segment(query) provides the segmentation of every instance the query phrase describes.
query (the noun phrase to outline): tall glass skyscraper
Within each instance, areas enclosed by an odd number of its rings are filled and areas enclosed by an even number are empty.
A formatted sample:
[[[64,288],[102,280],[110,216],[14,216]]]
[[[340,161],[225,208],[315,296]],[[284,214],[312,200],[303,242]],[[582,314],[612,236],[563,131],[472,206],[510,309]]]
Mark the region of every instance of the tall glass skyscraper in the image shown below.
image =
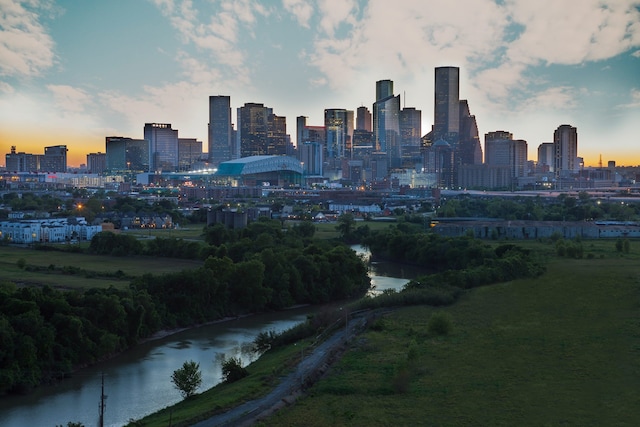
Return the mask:
[[[459,67],[437,67],[435,70],[435,86],[434,117],[433,142],[442,139],[448,142],[455,151],[458,141],[460,129]]]
[[[326,159],[342,159],[347,157],[347,147],[348,123],[347,110],[345,109],[324,109],[324,118],[326,137],[325,149]]]
[[[401,161],[400,142],[400,95],[393,96],[393,82],[389,80],[376,81],[376,101],[373,105],[373,130],[375,147],[377,151],[387,153],[388,162],[391,167],[398,167]]]
[[[215,166],[222,162],[227,161],[232,159],[232,126],[231,115],[230,96],[219,96],[209,96],[209,113],[208,136],[208,159],[211,164]]]

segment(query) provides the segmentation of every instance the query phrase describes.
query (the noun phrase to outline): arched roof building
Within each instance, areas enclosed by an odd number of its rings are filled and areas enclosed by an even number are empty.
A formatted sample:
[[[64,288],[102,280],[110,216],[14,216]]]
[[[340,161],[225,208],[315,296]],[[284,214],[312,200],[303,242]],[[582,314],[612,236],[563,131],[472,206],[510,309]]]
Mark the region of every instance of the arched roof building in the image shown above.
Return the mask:
[[[298,186],[302,184],[303,172],[303,163],[293,157],[285,156],[272,156],[264,155],[262,156],[252,156],[223,162],[218,165],[218,169],[214,176],[219,180],[223,180],[234,185],[257,185],[267,183],[271,185],[282,187]]]

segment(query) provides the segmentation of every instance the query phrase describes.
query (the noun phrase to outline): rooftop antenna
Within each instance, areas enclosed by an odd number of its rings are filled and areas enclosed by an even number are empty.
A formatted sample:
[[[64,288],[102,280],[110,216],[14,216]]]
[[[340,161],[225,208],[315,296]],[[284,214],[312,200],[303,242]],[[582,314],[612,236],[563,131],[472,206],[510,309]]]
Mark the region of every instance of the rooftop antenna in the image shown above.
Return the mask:
[[[602,156],[601,153],[599,157],[599,161],[598,165],[601,170],[602,166]]]

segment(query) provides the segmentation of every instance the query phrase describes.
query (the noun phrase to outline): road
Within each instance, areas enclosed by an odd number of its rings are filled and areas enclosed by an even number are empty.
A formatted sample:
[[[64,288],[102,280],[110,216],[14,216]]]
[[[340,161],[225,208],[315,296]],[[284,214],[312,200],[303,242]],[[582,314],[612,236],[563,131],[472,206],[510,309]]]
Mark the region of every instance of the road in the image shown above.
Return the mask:
[[[313,384],[328,368],[346,348],[348,341],[362,329],[366,322],[365,316],[359,314],[348,320],[347,328],[341,328],[331,336],[319,344],[308,354],[303,358],[294,371],[282,378],[281,382],[268,394],[260,398],[247,402],[224,413],[217,415],[193,425],[193,427],[234,426],[248,426],[260,419],[268,416],[282,407],[290,405],[301,396],[305,388]]]

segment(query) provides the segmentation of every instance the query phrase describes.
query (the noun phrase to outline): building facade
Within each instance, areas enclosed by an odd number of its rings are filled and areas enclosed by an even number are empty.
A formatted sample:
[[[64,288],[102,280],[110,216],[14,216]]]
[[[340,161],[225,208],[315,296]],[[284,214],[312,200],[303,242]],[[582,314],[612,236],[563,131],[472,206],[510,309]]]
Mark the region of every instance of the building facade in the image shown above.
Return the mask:
[[[53,146],[45,147],[44,151],[44,155],[40,161],[40,169],[44,171],[53,172],[67,172],[67,154],[68,150],[66,145],[59,145]]]
[[[212,166],[216,166],[220,163],[232,159],[233,128],[231,114],[230,96],[217,95],[219,96],[209,96],[209,113],[208,136],[208,161]]]
[[[112,136],[105,138],[106,156],[106,170],[113,173],[125,173],[129,172],[138,173],[150,170],[149,165],[149,142],[144,139],[134,139],[126,137]]]
[[[171,124],[153,123],[146,123],[144,127],[144,138],[149,144],[149,172],[176,171],[179,163],[178,146],[178,130],[172,129]]]
[[[349,158],[350,154],[347,150],[348,125],[347,110],[345,109],[324,109],[324,124],[326,141],[325,142],[325,156],[326,160]]]
[[[568,177],[579,172],[579,162],[577,154],[578,137],[577,132],[577,128],[567,124],[563,124],[556,129],[554,133],[554,172],[557,178],[561,178]]]
[[[237,112],[238,130],[237,136],[240,149],[240,158],[245,157],[263,155],[267,155],[268,151],[268,141],[267,137],[268,131],[268,121],[269,115],[273,114],[272,109],[264,106],[264,104],[254,103],[245,103],[243,107],[238,108]]]
[[[87,154],[87,169],[88,173],[101,174],[105,172],[107,168],[106,157],[106,153],[97,152],[99,153],[93,153]]]
[[[178,138],[178,171],[187,171],[191,169],[193,165],[201,160],[202,156],[202,142],[198,141],[194,138]]]
[[[455,151],[457,145],[460,129],[460,110],[459,87],[459,67],[436,67],[435,72],[434,117],[434,124],[432,140],[435,141],[442,139],[449,143]]]

